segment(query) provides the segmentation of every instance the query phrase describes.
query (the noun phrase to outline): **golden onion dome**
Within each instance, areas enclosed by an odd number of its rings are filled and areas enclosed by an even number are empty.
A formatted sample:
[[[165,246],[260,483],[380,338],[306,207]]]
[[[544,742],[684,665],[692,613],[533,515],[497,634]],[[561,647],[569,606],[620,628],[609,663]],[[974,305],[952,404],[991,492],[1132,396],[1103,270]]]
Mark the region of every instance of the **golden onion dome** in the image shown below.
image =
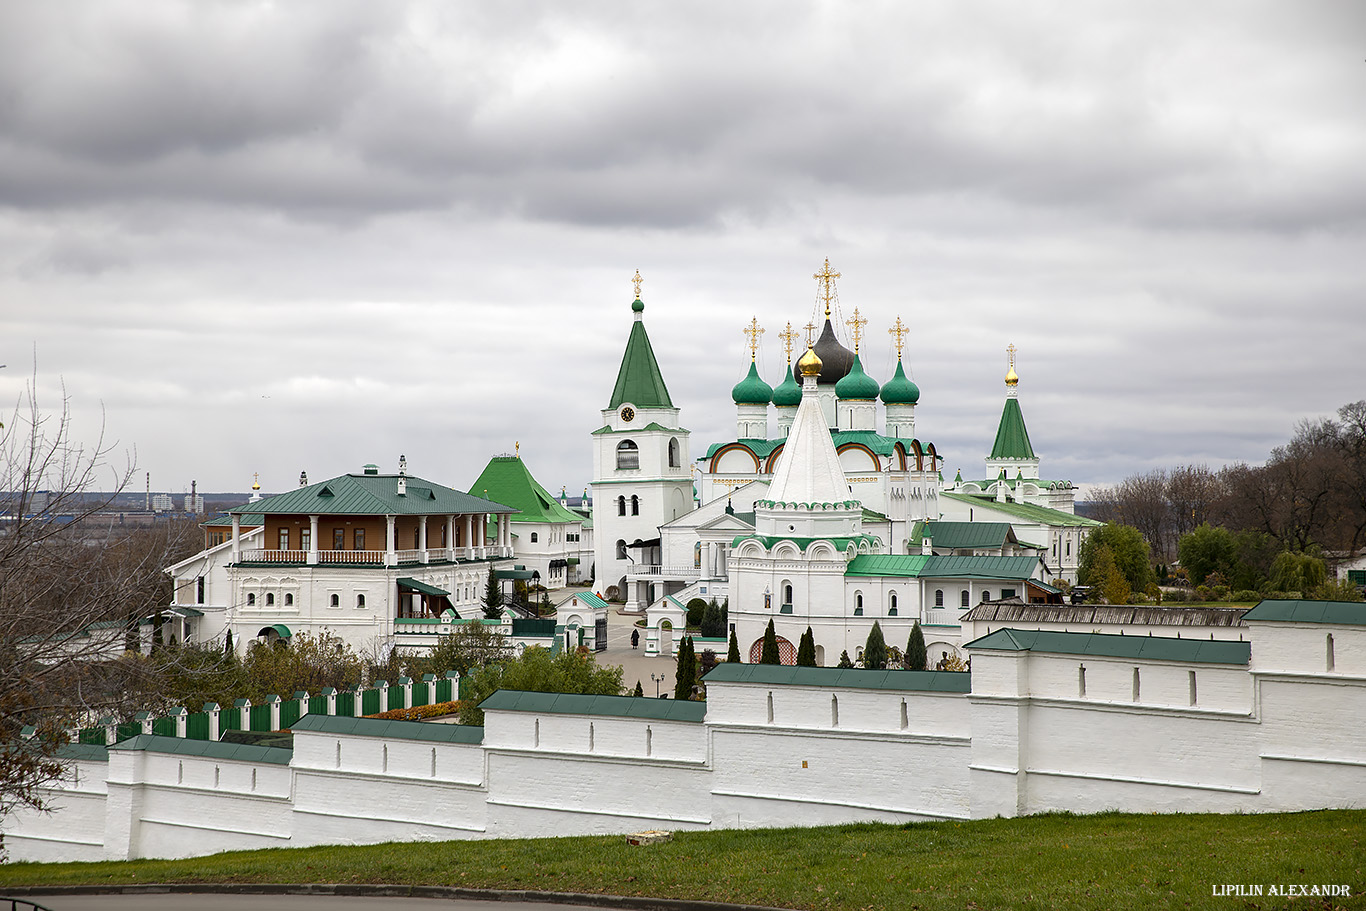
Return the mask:
[[[1016,373],[1012,364],[1007,373],[1005,379],[1005,384],[1009,387],[1015,387],[1018,383],[1018,376]]]
[[[808,347],[806,351],[797,362],[798,373],[803,377],[812,376],[818,376],[822,368],[822,362],[819,356],[817,356],[813,348]]]

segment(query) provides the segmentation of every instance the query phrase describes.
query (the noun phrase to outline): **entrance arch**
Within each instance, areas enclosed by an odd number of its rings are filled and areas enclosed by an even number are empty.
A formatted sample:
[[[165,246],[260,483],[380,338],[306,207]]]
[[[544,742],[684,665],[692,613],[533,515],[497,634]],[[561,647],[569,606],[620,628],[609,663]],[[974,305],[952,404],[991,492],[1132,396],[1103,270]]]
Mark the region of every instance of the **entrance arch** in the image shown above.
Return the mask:
[[[796,665],[796,650],[790,641],[780,635],[776,637],[779,652],[780,664],[791,666]],[[761,637],[753,642],[749,651],[750,653],[749,663],[754,664],[760,663],[763,649],[763,638]]]
[[[673,626],[670,620],[662,620],[659,625],[659,647],[661,656],[671,656],[673,653]]]

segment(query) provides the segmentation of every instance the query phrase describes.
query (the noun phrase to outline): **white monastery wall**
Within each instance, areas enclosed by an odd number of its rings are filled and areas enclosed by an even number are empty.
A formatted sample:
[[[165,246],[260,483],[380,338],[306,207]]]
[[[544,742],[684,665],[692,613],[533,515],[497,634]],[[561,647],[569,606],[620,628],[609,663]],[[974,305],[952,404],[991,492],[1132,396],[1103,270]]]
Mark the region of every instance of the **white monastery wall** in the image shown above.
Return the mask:
[[[39,862],[95,861],[104,859],[104,831],[106,815],[106,779],[109,763],[102,761],[78,760],[71,763],[69,777],[42,789],[39,793],[52,810],[49,814],[20,809],[0,822],[0,830],[4,836],[4,847],[11,858]]]

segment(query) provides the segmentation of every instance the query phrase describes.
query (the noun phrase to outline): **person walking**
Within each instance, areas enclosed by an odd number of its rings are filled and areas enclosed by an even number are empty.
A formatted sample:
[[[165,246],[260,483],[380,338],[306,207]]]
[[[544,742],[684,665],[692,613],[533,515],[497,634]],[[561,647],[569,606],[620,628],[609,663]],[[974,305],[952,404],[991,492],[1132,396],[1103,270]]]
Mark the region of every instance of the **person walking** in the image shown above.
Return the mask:
[[[634,629],[632,633],[631,640],[632,648],[635,649],[638,647],[639,639],[639,629]]]

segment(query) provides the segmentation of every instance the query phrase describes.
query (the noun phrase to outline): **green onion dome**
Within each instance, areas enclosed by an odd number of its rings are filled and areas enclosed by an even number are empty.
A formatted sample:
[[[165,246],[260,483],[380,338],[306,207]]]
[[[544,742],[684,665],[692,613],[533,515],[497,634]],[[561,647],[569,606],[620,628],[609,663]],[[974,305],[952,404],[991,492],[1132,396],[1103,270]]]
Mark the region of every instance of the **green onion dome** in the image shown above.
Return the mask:
[[[859,355],[855,352],[852,365],[848,373],[835,384],[835,393],[839,399],[850,400],[875,400],[879,393],[879,384],[865,373],[862,367]]]
[[[881,387],[881,398],[884,404],[901,404],[912,405],[917,404],[920,393],[918,386],[905,375],[901,361],[899,358],[894,377]]]
[[[773,394],[773,389],[759,377],[755,363],[752,361],[747,376],[734,386],[732,392],[733,401],[738,405],[766,405],[771,401]]]
[[[644,309],[644,304],[638,297],[632,304],[632,311],[636,313],[641,313]]]
[[[784,381],[773,391],[772,401],[775,406],[786,407],[799,405],[802,397],[801,389],[790,367],[785,370]]]

